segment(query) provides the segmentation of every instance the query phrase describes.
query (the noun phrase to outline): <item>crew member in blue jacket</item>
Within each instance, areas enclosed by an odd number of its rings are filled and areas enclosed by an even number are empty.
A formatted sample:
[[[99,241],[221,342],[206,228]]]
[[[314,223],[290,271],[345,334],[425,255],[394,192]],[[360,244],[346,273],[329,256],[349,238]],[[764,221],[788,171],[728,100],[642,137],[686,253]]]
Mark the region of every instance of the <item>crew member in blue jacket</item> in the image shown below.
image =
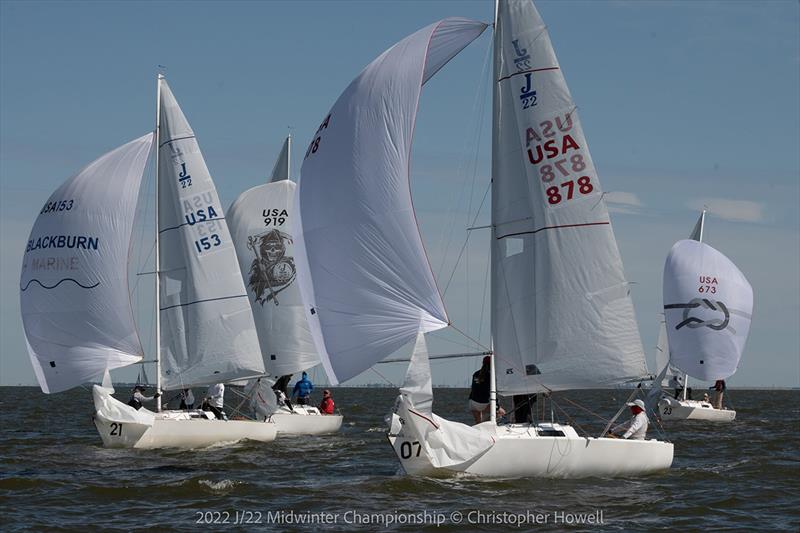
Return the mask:
[[[302,377],[295,385],[292,393],[292,397],[297,397],[297,404],[304,405],[309,403],[311,393],[314,387],[310,380],[308,378],[307,372],[303,372]]]

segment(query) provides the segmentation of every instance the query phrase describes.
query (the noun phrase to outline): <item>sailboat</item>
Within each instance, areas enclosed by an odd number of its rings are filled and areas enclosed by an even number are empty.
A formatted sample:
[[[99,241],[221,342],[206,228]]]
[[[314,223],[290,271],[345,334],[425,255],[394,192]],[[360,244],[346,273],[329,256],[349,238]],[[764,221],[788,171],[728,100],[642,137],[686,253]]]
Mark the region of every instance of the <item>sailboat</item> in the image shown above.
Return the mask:
[[[491,420],[472,427],[435,416],[425,334],[451,325],[425,251],[414,214],[409,183],[409,160],[414,123],[422,85],[488,27],[485,23],[455,18],[443,19],[401,40],[366,67],[338,99],[309,144],[301,171],[298,196],[301,235],[298,239],[299,279],[313,337],[328,377],[334,384],[353,377],[413,340],[415,347],[406,380],[390,420],[389,441],[406,473],[464,472],[481,476],[526,477],[570,477],[641,474],[670,468],[674,445],[661,441],[579,436],[573,426],[557,423],[498,425],[495,418],[496,394],[533,394],[560,390],[613,387],[648,376],[628,286],[599,183],[573,103],[540,16],[530,0],[510,0],[497,3],[494,30],[494,63],[491,256],[492,297]]]
[[[316,406],[279,402],[272,388],[276,378],[302,372],[320,363],[304,311],[300,291],[296,282],[296,263],[292,223],[296,185],[290,179],[291,136],[287,136],[268,182],[245,191],[233,202],[227,214],[240,268],[254,317],[265,368],[271,377],[261,377],[245,385],[246,396],[250,397],[252,410],[261,418],[274,421],[280,434],[315,435],[337,432],[342,426],[341,414],[323,415]]]
[[[666,363],[662,360],[660,365],[668,365],[683,376],[682,398],[675,398],[665,395],[658,403],[659,414],[663,420],[702,420],[714,422],[732,422],[736,416],[736,411],[726,407],[716,408],[710,401],[687,398],[689,376],[706,381],[724,380],[735,373],[747,339],[752,318],[753,298],[752,287],[738,268],[720,252],[703,242],[706,210],[703,210],[689,239],[680,241],[674,245],[666,261],[663,283],[665,346],[661,351],[668,354]]]
[[[44,393],[61,392],[102,376],[102,385],[93,385],[94,421],[104,446],[129,448],[196,447],[245,439],[267,442],[275,439],[277,431],[274,423],[246,420],[217,420],[207,411],[162,411],[160,397],[156,397],[156,411],[134,408],[115,399],[108,371],[143,361],[143,350],[134,320],[127,276],[133,223],[142,176],[151,148],[155,143],[156,171],[155,245],[156,391],[184,389],[257,376],[264,373],[255,326],[217,193],[192,130],[162,74],[158,74],[157,129],[102,156],[63,183],[48,199],[33,227],[24,258],[21,277],[21,309],[28,350],[38,382]]]

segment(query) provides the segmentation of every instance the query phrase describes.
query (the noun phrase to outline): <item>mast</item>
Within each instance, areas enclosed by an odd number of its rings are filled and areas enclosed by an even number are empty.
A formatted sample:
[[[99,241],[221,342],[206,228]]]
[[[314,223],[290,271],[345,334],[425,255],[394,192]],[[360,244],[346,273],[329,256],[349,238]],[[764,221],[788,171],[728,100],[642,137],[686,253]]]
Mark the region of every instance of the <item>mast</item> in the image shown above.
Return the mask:
[[[496,425],[496,396],[495,357],[494,353],[493,342],[490,345],[491,350],[490,361],[490,421]],[[493,104],[493,126],[492,130],[493,140],[492,146],[494,151],[494,139],[497,134],[496,129],[496,115],[494,107],[496,105],[497,75],[496,71],[497,66],[495,61],[492,71],[493,92],[492,96]],[[495,7],[493,29],[496,29],[499,6],[499,0],[495,0]],[[491,242],[490,254],[494,255],[494,227],[492,224],[491,235],[492,244]],[[490,270],[492,267],[492,261],[490,260]]]
[[[157,77],[157,94],[156,117],[155,140],[155,269],[155,298],[154,296],[156,318],[155,323],[155,333],[156,375],[156,394],[160,395],[156,399],[156,411],[160,412],[162,407],[160,393],[161,393],[161,363],[160,340],[160,293],[159,289],[160,281],[159,227],[159,163],[160,139],[161,95],[161,82],[164,77],[160,72]]]

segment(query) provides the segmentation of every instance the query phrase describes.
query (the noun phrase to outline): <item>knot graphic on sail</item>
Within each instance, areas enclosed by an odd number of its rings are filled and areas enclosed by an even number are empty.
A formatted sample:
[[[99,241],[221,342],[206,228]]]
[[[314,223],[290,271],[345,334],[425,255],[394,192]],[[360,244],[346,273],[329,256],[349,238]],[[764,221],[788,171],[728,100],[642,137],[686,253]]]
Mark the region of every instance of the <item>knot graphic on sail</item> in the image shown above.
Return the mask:
[[[289,287],[296,277],[296,269],[293,257],[286,256],[287,244],[292,244],[292,238],[289,234],[274,229],[264,233],[248,237],[247,247],[255,253],[256,257],[251,264],[248,284],[255,294],[255,302],[262,304],[272,301],[278,306],[277,294]]]
[[[686,304],[671,304],[663,306],[666,309],[683,309],[683,314],[682,321],[674,329],[679,330],[685,326],[693,329],[703,327],[708,327],[719,332],[729,326],[730,318],[730,312],[726,305],[721,301],[712,301],[708,299],[700,298],[695,298]],[[692,309],[698,309],[696,308],[708,309],[721,312],[724,318],[716,318],[705,320],[697,317],[689,316]]]

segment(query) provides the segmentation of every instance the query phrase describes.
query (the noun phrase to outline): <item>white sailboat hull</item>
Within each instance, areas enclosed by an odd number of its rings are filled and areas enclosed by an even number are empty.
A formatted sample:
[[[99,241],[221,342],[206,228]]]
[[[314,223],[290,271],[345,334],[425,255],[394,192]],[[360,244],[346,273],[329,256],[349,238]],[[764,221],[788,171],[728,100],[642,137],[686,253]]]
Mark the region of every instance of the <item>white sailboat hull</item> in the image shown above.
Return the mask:
[[[248,440],[267,442],[275,440],[277,433],[277,427],[275,423],[267,421],[235,420],[216,420],[212,414],[201,410],[187,411],[164,411],[157,413],[151,413],[145,409],[137,411],[111,396],[111,391],[95,385],[93,390],[95,409],[93,420],[105,447],[114,448],[201,448],[216,444]]]
[[[609,438],[588,438],[578,436],[573,427],[556,424],[543,424],[538,426],[520,425],[497,426],[494,437],[497,442],[487,451],[472,461],[449,467],[435,468],[424,454],[416,455],[417,446],[402,445],[408,441],[401,435],[389,435],[389,440],[406,472],[412,475],[425,475],[463,472],[483,477],[517,478],[521,477],[574,478],[597,476],[626,476],[647,474],[669,469],[673,459],[673,444],[656,440],[629,440]],[[562,433],[564,436],[541,436],[542,433]]]
[[[217,444],[248,440],[267,442],[275,440],[277,433],[277,428],[275,423],[246,420],[216,420],[197,418],[156,418],[152,426],[127,422],[117,423],[95,414],[94,421],[105,447],[114,448],[137,448],[144,449],[167,448],[201,448]]]
[[[736,416],[736,411],[729,409],[715,409],[711,403],[703,401],[691,400],[678,400],[668,397],[664,397],[659,401],[658,408],[662,420],[701,420],[713,422],[732,422]]]
[[[320,435],[338,432],[341,427],[343,419],[341,414],[327,415],[320,413],[319,408],[308,406],[294,405],[291,411],[285,407],[281,407],[279,411],[273,414],[270,418],[276,425],[279,434],[296,435]]]

